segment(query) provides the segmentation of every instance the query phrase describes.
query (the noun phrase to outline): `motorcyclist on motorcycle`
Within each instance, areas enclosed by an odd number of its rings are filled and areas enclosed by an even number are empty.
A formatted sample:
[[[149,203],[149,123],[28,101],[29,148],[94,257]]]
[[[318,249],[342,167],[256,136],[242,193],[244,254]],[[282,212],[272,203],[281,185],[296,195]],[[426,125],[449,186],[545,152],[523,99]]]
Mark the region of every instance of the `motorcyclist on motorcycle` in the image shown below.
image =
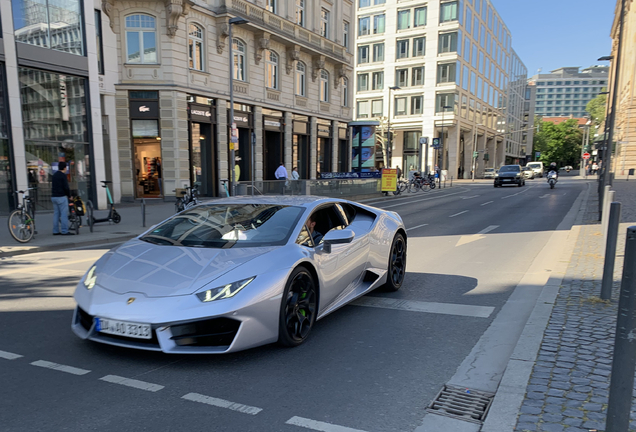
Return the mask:
[[[550,172],[554,171],[555,174],[558,179],[558,170],[557,166],[555,162],[552,162],[548,168],[546,177],[548,177],[549,176]]]

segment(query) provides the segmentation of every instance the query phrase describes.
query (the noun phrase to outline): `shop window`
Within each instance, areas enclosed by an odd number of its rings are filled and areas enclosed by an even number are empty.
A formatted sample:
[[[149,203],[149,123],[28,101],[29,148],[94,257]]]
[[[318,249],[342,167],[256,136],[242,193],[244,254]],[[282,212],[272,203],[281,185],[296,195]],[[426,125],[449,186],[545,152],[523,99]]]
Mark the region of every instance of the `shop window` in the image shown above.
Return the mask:
[[[273,51],[267,50],[265,54],[266,72],[266,87],[273,89],[278,89],[278,55]]]
[[[296,95],[302,96],[306,96],[306,67],[304,63],[300,61],[296,61]]]
[[[321,70],[320,75],[320,101],[323,102],[329,102],[329,74],[326,70]]]
[[[203,70],[203,29],[199,26],[195,24],[189,24],[189,58],[190,68],[201,71]]]
[[[246,81],[246,65],[245,61],[246,55],[246,46],[244,42],[239,39],[234,38],[233,43],[234,69],[233,67],[234,76],[233,77],[235,80]]]
[[[155,64],[158,63],[157,57],[156,36],[156,21],[153,16],[139,14],[127,16],[125,20],[126,31],[127,63]]]

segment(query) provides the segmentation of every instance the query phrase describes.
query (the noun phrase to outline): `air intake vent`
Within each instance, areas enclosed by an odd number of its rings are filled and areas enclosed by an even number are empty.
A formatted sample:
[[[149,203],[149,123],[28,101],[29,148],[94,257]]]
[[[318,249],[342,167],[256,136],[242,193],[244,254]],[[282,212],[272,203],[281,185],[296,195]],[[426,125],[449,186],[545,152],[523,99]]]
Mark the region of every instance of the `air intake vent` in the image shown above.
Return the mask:
[[[467,421],[480,424],[484,420],[492,401],[494,394],[477,391],[453,386],[445,385],[434,400],[428,407],[428,411],[434,413]]]

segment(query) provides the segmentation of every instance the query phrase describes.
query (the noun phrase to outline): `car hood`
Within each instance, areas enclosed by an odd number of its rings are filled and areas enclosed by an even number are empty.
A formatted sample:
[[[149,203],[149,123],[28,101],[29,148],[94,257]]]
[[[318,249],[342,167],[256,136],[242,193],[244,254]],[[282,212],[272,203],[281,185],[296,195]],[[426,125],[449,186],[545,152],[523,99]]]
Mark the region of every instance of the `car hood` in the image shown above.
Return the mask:
[[[96,272],[98,286],[117,294],[141,293],[149,297],[162,297],[186,295],[191,294],[226,273],[281,246],[270,247],[218,249],[155,245],[138,240],[133,240],[112,251],[105,260],[98,262]],[[254,275],[246,273],[246,277]]]

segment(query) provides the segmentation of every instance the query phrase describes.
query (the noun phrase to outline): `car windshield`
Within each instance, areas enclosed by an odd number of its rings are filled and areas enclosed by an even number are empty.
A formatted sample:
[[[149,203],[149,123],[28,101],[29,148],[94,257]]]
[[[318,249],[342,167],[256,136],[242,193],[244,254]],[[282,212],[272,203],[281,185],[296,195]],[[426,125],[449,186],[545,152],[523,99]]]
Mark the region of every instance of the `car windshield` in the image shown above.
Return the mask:
[[[539,168],[542,166],[539,164],[535,164],[529,163],[527,166],[531,168]]]
[[[511,172],[518,172],[520,171],[520,167],[515,165],[510,165],[512,166],[502,166],[499,170],[500,173]]]
[[[494,172],[494,169],[487,168],[486,170],[485,168],[485,172]]]
[[[178,214],[156,227],[148,233],[141,237],[141,240],[154,244],[192,247],[215,248],[278,246],[286,244],[304,209],[301,207],[265,204],[210,204],[198,206]]]

